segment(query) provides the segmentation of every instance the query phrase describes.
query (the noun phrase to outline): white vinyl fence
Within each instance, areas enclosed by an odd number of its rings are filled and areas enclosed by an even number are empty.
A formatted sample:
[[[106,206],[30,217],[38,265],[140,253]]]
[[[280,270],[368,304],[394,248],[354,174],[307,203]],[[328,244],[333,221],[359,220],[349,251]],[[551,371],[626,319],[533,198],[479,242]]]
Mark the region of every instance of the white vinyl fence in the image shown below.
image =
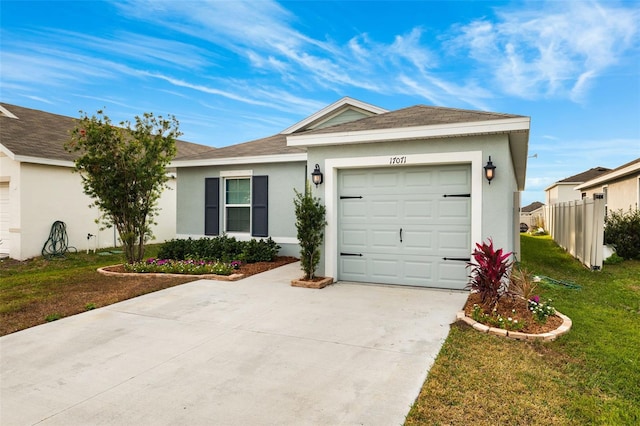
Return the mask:
[[[554,241],[592,270],[597,270],[602,268],[603,261],[604,231],[605,201],[600,194],[596,194],[594,199],[587,198],[580,200],[560,203],[545,207],[546,211],[547,226]]]

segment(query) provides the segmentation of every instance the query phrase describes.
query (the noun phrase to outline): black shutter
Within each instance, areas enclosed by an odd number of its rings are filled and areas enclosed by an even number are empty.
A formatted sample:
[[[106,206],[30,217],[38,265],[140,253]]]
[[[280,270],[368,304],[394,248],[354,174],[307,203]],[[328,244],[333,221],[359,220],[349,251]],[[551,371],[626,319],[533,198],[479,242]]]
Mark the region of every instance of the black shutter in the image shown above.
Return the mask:
[[[220,227],[219,212],[220,196],[220,178],[205,178],[205,235],[219,235]]]
[[[252,236],[259,237],[268,237],[268,176],[253,176],[252,181]]]

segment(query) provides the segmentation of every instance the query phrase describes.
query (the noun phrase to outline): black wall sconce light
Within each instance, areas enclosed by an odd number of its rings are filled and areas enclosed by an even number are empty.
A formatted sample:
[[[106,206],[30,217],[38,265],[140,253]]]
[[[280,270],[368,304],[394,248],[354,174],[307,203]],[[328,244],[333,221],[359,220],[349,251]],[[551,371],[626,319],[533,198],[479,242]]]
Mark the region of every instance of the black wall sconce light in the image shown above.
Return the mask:
[[[321,171],[320,172],[320,168],[319,164],[315,164],[315,168],[311,174],[312,182],[316,185],[314,186],[318,187],[318,185],[323,183],[323,175]]]
[[[494,166],[491,160],[491,156],[489,156],[489,159],[487,163],[484,167],[485,178],[486,178],[489,184],[490,184],[493,179],[495,176],[495,172],[496,166]]]

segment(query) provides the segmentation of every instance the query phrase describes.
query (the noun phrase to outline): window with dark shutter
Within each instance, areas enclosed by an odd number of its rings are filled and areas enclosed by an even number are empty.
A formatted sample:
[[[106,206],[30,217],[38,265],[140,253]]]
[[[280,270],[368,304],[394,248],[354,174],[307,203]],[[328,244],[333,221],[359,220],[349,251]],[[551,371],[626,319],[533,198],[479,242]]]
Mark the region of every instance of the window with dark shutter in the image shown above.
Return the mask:
[[[251,235],[257,237],[268,237],[268,176],[252,176],[252,230]]]
[[[205,178],[205,235],[220,235],[220,222],[219,217],[220,211],[219,207],[220,199],[220,189],[219,178]]]

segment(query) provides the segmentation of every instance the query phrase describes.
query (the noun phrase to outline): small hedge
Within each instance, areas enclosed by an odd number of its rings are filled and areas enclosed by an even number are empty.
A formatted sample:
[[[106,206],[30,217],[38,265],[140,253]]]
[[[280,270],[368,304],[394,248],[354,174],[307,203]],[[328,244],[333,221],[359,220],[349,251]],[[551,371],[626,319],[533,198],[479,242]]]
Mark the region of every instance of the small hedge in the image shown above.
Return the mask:
[[[247,263],[254,263],[264,261],[273,261],[277,257],[280,246],[275,243],[271,238],[258,240],[254,239],[247,241],[239,241],[234,237],[229,237],[225,235],[213,238],[187,239],[173,239],[162,244],[157,256],[160,259],[187,260],[191,259],[206,260],[225,262],[231,262],[235,260]]]
[[[617,255],[625,259],[629,259],[640,258],[640,210],[630,210],[625,213],[621,210],[610,212],[605,221],[605,244],[612,245],[615,249]]]

